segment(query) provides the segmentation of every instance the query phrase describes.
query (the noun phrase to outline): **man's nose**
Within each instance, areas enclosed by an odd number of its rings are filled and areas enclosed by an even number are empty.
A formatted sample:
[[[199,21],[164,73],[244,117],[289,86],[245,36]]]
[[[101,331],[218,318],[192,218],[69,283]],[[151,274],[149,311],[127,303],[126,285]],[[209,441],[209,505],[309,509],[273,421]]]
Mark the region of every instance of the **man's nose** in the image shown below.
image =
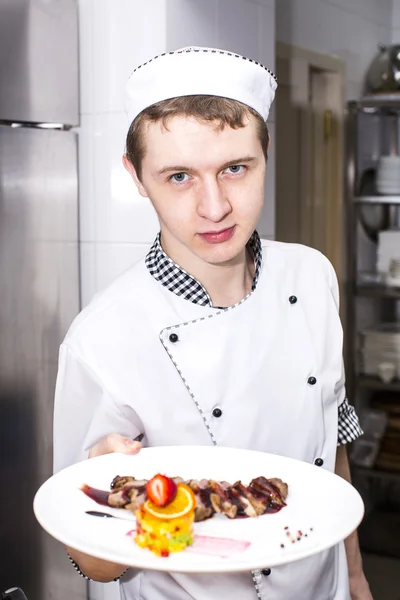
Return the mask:
[[[232,208],[223,185],[215,179],[204,181],[199,191],[198,210],[198,215],[216,223],[222,221],[232,210]]]

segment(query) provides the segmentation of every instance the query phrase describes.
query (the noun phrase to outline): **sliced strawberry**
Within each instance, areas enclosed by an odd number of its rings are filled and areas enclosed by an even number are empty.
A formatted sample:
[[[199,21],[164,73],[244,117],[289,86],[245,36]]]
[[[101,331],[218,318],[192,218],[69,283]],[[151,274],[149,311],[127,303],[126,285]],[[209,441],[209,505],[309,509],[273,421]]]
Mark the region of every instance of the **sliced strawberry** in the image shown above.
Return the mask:
[[[148,483],[146,487],[147,498],[155,505],[161,507],[165,506],[171,502],[175,498],[177,491],[177,486],[173,480],[165,476],[166,475],[156,474]]]

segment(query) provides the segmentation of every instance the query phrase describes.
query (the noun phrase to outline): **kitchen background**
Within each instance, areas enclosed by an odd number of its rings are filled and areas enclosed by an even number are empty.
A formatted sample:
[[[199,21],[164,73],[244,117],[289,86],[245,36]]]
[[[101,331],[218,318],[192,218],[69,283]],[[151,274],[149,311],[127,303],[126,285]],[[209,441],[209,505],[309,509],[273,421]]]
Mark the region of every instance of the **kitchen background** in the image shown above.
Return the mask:
[[[381,44],[400,43],[400,0],[149,0],[145,3],[135,0],[0,0],[0,157],[0,275],[0,420],[2,448],[0,463],[2,481],[25,482],[9,526],[1,522],[0,591],[16,584],[24,588],[29,600],[60,600],[86,598],[87,584],[75,574],[61,548],[38,529],[31,512],[33,490],[51,473],[51,431],[52,401],[58,345],[75,313],[122,271],[145,255],[157,232],[157,220],[149,203],[138,195],[121,162],[127,125],[124,109],[124,84],[134,66],[157,54],[186,45],[203,45],[235,50],[267,65],[273,71],[276,66],[276,49],[281,43],[325,56],[335,57],[343,66],[343,113],[346,100],[357,100],[363,95],[366,74]],[[371,524],[365,535],[365,566],[376,600],[400,600],[400,548],[393,543],[396,528],[389,533],[390,552],[385,551],[385,539],[376,541],[383,527]],[[275,238],[276,230],[276,134],[280,127],[279,116],[274,109],[269,122],[271,141],[265,208],[258,228],[263,237]],[[15,121],[27,136],[32,132],[31,122],[49,123],[40,129],[42,149],[10,137],[10,124]],[[10,94],[17,98],[37,99],[36,108],[47,108],[37,117],[28,114],[23,103],[14,105],[22,111],[11,116],[1,112]],[[90,584],[88,592],[93,600],[118,599],[118,585]],[[358,249],[371,269],[376,257],[375,247],[363,231],[359,231]],[[360,478],[356,480],[366,496],[384,485],[381,480]],[[343,151],[341,186],[347,178],[347,200],[352,193]],[[78,155],[71,140],[68,150],[58,149],[58,139],[77,139]],[[15,366],[23,358],[27,387],[20,386],[21,372]],[[71,110],[69,115],[59,110],[67,96]],[[15,166],[22,152],[25,157],[18,171]],[[384,471],[391,487],[394,474]],[[9,505],[0,499],[1,515]],[[399,502],[398,488],[392,486],[393,493]],[[294,146],[287,146],[287,154],[296,152]],[[344,223],[353,215],[344,211]],[[70,170],[63,157],[67,150]],[[341,280],[351,277],[345,269]],[[43,165],[33,163],[42,156]],[[372,434],[372,446],[379,444]],[[344,227],[339,239],[345,238]]]
[[[346,95],[348,99],[358,98],[362,90],[365,73],[380,43],[390,43],[400,32],[400,2],[389,0],[211,0],[154,0],[144,3],[127,0],[83,0],[79,3],[80,15],[80,65],[81,107],[80,148],[80,228],[82,279],[82,300],[85,305],[96,291],[108,284],[120,272],[145,254],[157,231],[157,223],[150,205],[138,196],[128,175],[123,170],[120,157],[127,125],[124,110],[124,85],[133,65],[160,52],[187,45],[209,45],[224,48],[235,47],[239,53],[250,56],[275,69],[275,42],[279,41],[326,54],[335,54],[346,62]],[[270,117],[271,146],[266,203],[260,226],[260,233],[267,237],[275,236],[275,183],[274,179],[275,112]]]

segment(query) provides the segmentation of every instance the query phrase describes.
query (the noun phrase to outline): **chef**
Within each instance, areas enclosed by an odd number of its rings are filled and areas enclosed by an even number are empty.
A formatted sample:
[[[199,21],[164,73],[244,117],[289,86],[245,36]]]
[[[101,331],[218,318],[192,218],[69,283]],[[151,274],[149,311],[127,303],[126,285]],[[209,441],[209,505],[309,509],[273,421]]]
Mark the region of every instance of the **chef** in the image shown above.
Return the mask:
[[[342,356],[342,331],[338,313],[339,294],[337,280],[330,262],[317,251],[304,246],[261,240],[256,228],[262,211],[269,139],[266,123],[277,85],[274,75],[260,63],[225,50],[191,47],[160,55],[137,67],[127,82],[127,109],[130,125],[123,160],[140,193],[155,206],[161,229],[146,258],[128,270],[86,307],[74,322],[61,346],[55,404],[54,439],[55,472],[85,458],[116,451],[134,453],[140,449],[139,438],[145,446],[180,445],[222,445],[273,453],[302,460],[350,479],[345,445],[362,434],[356,414],[346,398]],[[239,574],[195,575],[132,570],[67,549],[72,563],[82,576],[104,582],[120,579],[124,600],[372,600],[364,574],[356,534],[346,542],[313,557],[283,566]]]

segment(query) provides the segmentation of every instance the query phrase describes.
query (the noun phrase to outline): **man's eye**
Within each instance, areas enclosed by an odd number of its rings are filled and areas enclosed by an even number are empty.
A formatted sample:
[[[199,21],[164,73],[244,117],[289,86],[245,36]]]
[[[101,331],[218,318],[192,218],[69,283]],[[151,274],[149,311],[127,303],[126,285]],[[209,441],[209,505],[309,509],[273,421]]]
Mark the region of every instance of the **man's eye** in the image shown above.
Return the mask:
[[[185,173],[181,172],[183,173],[177,173],[171,176],[171,180],[178,183],[182,183],[186,181],[189,176]]]
[[[245,168],[243,165],[232,165],[226,169],[227,172],[233,174],[237,174],[242,173]]]

